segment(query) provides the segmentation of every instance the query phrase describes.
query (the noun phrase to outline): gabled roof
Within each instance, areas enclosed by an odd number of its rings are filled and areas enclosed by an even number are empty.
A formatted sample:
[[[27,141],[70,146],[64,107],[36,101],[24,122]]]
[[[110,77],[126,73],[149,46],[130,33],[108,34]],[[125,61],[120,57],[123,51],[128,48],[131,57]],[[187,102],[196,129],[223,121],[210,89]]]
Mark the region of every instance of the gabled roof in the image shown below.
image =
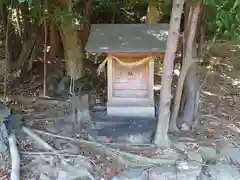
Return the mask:
[[[165,52],[168,32],[169,28],[169,24],[156,24],[152,25],[144,24],[92,24],[90,34],[86,48],[87,52],[97,53],[106,52]]]

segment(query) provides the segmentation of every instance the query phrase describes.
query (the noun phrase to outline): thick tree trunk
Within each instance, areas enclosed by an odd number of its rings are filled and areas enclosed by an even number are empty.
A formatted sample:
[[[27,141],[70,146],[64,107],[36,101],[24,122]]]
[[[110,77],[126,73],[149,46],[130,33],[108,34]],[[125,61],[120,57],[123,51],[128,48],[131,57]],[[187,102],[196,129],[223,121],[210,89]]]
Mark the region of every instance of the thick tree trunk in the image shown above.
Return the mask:
[[[185,34],[186,37],[187,35],[186,48],[185,53],[183,61],[183,65],[181,71],[178,82],[177,87],[176,93],[174,101],[173,111],[172,113],[170,125],[170,129],[174,131],[178,131],[177,125],[177,121],[178,117],[182,94],[184,82],[185,82],[185,78],[188,73],[189,69],[196,63],[196,59],[193,58],[193,45],[195,42],[195,37],[197,24],[200,10],[200,2],[196,2],[196,4],[192,5],[190,12],[191,13],[188,19],[188,23],[187,32],[189,32],[189,34]]]
[[[147,16],[146,23],[149,24],[153,24],[158,22],[159,18],[159,12],[156,5],[156,1],[154,0],[149,0],[149,4],[147,10]]]
[[[49,30],[49,41],[50,45],[49,58],[50,59],[54,58],[59,55],[61,42],[59,31],[54,20],[52,19],[51,19],[49,27],[50,27]]]
[[[170,115],[171,93],[171,88],[172,80],[175,55],[177,49],[177,45],[179,36],[179,32],[181,19],[181,15],[183,10],[184,0],[174,0],[173,5],[170,24],[170,28],[167,43],[167,48],[164,59],[163,68],[162,83],[161,81],[162,86],[161,90],[159,108],[158,123],[156,132],[155,137],[155,144],[160,147],[169,147],[170,144],[169,141],[167,133],[168,131]]]
[[[64,50],[66,61],[66,68],[68,75],[70,75],[73,79],[77,79],[83,76],[83,61],[84,55],[82,49],[81,42],[77,37],[77,29],[72,24],[66,23],[61,23],[59,26],[60,34],[62,39]]]
[[[65,20],[66,21],[62,20],[58,26],[63,46],[66,62],[66,68],[67,74],[71,76],[74,79],[79,79],[83,74],[83,69],[84,55],[81,41],[78,37],[77,26],[70,22]],[[58,8],[60,8],[66,10],[70,13],[72,13],[73,4],[73,0],[58,0],[57,2]],[[50,6],[49,8],[53,10],[53,12],[56,7],[55,5],[52,5],[54,6],[48,5]],[[56,19],[60,20],[59,19],[59,18],[56,13]]]

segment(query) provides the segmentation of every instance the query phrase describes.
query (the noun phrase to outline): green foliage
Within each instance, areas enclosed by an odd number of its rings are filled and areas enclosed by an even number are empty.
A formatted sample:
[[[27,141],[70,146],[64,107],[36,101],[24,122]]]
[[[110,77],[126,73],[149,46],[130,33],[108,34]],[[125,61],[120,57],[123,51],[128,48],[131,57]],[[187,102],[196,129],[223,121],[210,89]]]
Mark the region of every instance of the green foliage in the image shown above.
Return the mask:
[[[122,6],[121,1],[117,0],[94,0],[93,2],[93,6],[95,9],[96,10],[100,12],[102,12],[108,8],[114,8],[118,7],[118,8]]]
[[[68,25],[71,25],[73,23],[79,24],[83,22],[83,17],[78,13],[74,12],[70,12],[66,9],[63,9],[57,8],[55,12],[55,16],[58,24],[61,23]]]
[[[240,0],[205,0],[206,6],[207,4],[206,21],[206,27],[207,33],[212,34],[216,34],[216,33],[220,36],[230,39],[239,39],[240,41]]]
[[[0,0],[0,6],[5,5],[7,5],[11,3],[9,0]]]
[[[40,5],[35,5],[31,7],[29,11],[31,19],[32,18],[37,20],[41,20],[40,21],[45,19],[49,19],[51,15],[50,15],[46,9],[39,4]]]
[[[81,23],[83,22],[83,18],[82,17],[79,13],[73,12],[68,12],[70,11],[66,8],[63,9],[61,8],[56,7],[55,12],[54,10],[54,15],[49,13],[49,11],[44,7],[43,6],[41,0],[16,0],[20,3],[29,2],[27,3],[32,4],[28,7],[30,7],[29,12],[31,18],[34,19],[42,21],[42,20],[46,19],[50,19],[51,16],[54,16],[56,19],[57,23],[62,23],[71,25],[72,23],[81,22]]]
[[[31,0],[18,0],[19,4],[20,3],[28,2],[29,4],[33,1]]]
[[[131,12],[136,15],[140,18],[144,16],[146,16],[148,4],[148,1],[146,0],[125,0],[124,2],[124,6],[123,8],[127,10],[129,12]]]
[[[161,12],[162,10],[162,16],[164,17],[160,18],[164,21],[169,20],[171,15],[172,7],[172,3],[174,2],[170,0],[167,0],[163,1],[163,2],[160,6]]]

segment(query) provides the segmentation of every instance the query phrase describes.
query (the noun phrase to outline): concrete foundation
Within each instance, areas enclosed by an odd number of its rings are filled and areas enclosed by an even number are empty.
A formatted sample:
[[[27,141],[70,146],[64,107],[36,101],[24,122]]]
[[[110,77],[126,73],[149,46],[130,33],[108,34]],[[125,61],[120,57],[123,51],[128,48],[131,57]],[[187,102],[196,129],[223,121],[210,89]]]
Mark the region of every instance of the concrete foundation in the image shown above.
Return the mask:
[[[151,118],[155,118],[155,109],[154,104],[148,101],[131,102],[121,101],[114,101],[112,102],[108,102],[107,105],[107,115],[109,116],[113,116],[132,117],[142,117]]]

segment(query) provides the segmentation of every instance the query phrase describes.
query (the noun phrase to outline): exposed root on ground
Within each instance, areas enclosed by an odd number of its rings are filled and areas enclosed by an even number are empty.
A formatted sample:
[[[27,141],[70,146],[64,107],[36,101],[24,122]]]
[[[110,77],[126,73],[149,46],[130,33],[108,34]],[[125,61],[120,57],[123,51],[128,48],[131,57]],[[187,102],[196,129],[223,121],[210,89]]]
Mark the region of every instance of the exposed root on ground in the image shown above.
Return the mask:
[[[145,166],[156,165],[160,165],[164,162],[165,163],[170,162],[168,163],[172,163],[176,161],[175,159],[154,158],[150,158],[133,154],[131,153],[122,151],[118,149],[115,149],[106,145],[98,143],[99,142],[94,141],[90,141],[68,137],[66,137],[47,132],[39,130],[34,130],[34,132],[36,132],[40,134],[62,139],[69,141],[73,143],[78,143],[82,146],[83,146],[87,147],[92,149],[90,150],[96,151],[101,154],[112,157],[123,164],[129,166]],[[159,150],[153,147],[155,146],[151,146],[147,148],[153,150],[156,152]],[[142,146],[142,151],[143,153],[144,149]],[[129,148],[130,150],[130,146],[129,144]],[[144,153],[140,154],[143,155]],[[137,146],[133,147],[136,148],[136,147]],[[137,148],[138,149],[141,147]]]

